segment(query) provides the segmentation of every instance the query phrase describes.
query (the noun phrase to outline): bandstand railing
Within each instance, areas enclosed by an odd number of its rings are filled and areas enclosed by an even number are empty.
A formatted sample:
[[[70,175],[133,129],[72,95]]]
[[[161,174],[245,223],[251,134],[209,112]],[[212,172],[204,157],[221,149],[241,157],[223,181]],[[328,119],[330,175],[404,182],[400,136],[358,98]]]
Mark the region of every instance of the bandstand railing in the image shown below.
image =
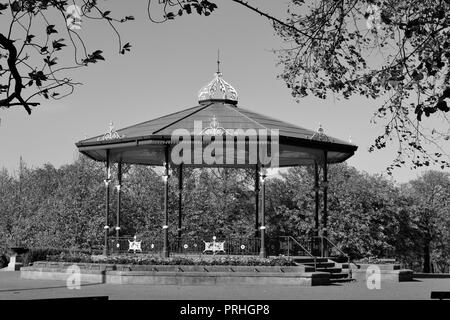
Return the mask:
[[[169,244],[170,254],[192,254],[197,255],[208,254],[245,255],[255,255],[259,254],[260,248],[260,239],[247,237],[233,237],[210,239],[211,238],[189,237],[182,237],[180,238],[171,238]],[[163,249],[163,239],[147,237],[128,237],[110,238],[109,243],[110,253],[115,254],[134,253],[157,254],[161,254]],[[139,245],[137,247],[129,244],[135,242]]]
[[[175,237],[170,240],[169,245],[170,253],[178,255],[203,255],[207,254],[218,255],[259,255],[261,242],[260,238],[252,237],[203,237],[183,237],[179,238]],[[156,254],[161,254],[163,249],[163,239],[159,237],[137,237],[127,236],[129,237],[110,238],[109,243],[110,253],[114,254],[135,253]],[[290,236],[277,236],[266,239],[266,251],[268,256],[284,256],[289,258],[295,256],[308,256],[315,259],[314,255],[303,242]],[[138,242],[139,248],[131,245],[133,242]]]

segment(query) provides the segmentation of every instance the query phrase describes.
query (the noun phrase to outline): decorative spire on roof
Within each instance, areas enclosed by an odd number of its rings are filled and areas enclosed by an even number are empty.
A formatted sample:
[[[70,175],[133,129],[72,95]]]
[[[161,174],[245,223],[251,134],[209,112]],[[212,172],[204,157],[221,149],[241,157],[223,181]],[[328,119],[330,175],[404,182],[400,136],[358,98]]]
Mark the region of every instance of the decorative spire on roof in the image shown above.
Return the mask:
[[[330,140],[328,136],[324,133],[324,130],[321,124],[319,122],[319,127],[316,133],[315,132],[313,136],[311,136],[311,140],[315,140],[324,141],[330,142]]]
[[[220,51],[218,50],[217,65],[217,73],[220,73]]]
[[[212,120],[211,118],[210,126],[204,129],[200,132],[200,135],[209,135],[213,136],[228,135],[233,135],[233,130],[229,130],[222,127],[220,125],[215,115],[214,114]]]
[[[228,83],[222,78],[222,74],[220,71],[220,62],[219,51],[218,53],[217,68],[217,72],[215,73],[214,78],[210,83],[205,86],[199,91],[198,96],[199,102],[210,100],[212,99],[229,100],[235,103],[237,103],[238,98],[237,91]]]
[[[109,130],[103,136],[98,138],[97,141],[103,141],[117,139],[123,138],[125,136],[120,136],[120,134],[116,131],[114,127],[113,122],[110,122],[109,126]]]

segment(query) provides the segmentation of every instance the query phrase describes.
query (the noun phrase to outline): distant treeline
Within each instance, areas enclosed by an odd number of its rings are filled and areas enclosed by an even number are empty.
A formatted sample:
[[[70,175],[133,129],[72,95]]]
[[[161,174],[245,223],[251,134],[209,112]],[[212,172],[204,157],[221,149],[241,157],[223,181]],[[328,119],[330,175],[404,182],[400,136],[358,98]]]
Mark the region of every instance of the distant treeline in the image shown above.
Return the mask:
[[[330,237],[341,249],[353,258],[372,258],[395,257],[407,267],[426,272],[449,272],[450,260],[450,175],[440,171],[429,171],[409,183],[398,185],[379,175],[369,175],[345,164],[330,165],[329,174],[328,229]],[[49,164],[36,168],[29,168],[22,162],[19,171],[12,175],[6,169],[0,170],[0,245],[4,248],[15,243],[31,247],[76,248],[83,249],[102,246],[105,218],[105,166],[81,155],[75,162],[57,169]],[[209,238],[214,234],[218,237],[255,236],[255,194],[254,189],[255,171],[248,169],[201,169],[183,168],[183,226],[182,235]],[[314,170],[309,167],[296,167],[266,181],[266,221],[268,237],[282,235],[301,237],[311,234],[314,223]],[[151,167],[126,165],[123,169],[121,235],[138,235],[142,237],[160,237],[163,214],[163,182],[160,170]],[[170,231],[172,237],[177,236],[178,218],[178,168],[173,168],[169,187]],[[114,187],[117,183],[113,166],[113,180],[111,184],[111,227],[115,226],[117,191]]]

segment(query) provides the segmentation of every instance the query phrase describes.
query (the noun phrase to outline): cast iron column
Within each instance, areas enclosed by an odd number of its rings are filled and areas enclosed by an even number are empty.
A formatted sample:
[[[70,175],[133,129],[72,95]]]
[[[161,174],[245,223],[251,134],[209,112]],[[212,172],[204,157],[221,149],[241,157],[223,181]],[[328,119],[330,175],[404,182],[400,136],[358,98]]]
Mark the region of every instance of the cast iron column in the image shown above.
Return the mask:
[[[316,252],[318,243],[317,242],[319,234],[319,212],[320,208],[319,185],[319,169],[317,161],[315,161],[314,164],[314,179],[315,201],[315,221],[314,232],[312,242],[312,247],[315,249],[312,251]]]
[[[117,171],[118,185],[116,186],[117,192],[117,205],[116,226],[116,246],[120,245],[119,244],[120,224],[121,204],[121,196],[122,176],[122,163],[118,161],[118,173]],[[117,249],[121,249],[118,246]]]
[[[324,153],[323,174],[323,236],[326,237],[328,236],[327,227],[327,221],[328,217],[327,208],[327,204],[328,180],[327,173],[328,175],[327,152],[325,149]],[[325,256],[328,256],[327,247],[327,241],[324,241],[324,250]]]
[[[169,250],[168,227],[168,189],[169,167],[169,151],[168,147],[166,147],[165,152],[165,160],[164,167],[165,165],[165,170],[163,178],[164,180],[164,224],[162,228],[163,228],[163,256],[167,258],[170,256]]]
[[[108,148],[106,151],[106,178],[104,181],[106,189],[105,196],[106,207],[105,210],[105,216],[104,237],[104,246],[103,253],[105,256],[108,255],[108,243],[109,221],[109,210],[110,194],[110,190],[109,186],[110,182],[110,151]]]
[[[179,191],[178,206],[178,235],[179,241],[181,241],[182,229],[182,201],[183,181],[183,175],[182,164],[180,164],[179,169],[179,183],[178,187]]]
[[[263,166],[261,176],[262,197],[261,210],[261,222],[260,231],[261,237],[260,242],[261,240],[260,249],[260,257],[264,258],[265,256],[266,258],[265,241],[265,228],[266,230],[265,221],[265,186],[266,170]]]
[[[255,178],[255,233],[254,237],[257,238],[258,238],[259,232],[259,207],[259,199],[260,187],[259,182],[260,178],[259,173],[259,167],[260,166],[256,165]]]

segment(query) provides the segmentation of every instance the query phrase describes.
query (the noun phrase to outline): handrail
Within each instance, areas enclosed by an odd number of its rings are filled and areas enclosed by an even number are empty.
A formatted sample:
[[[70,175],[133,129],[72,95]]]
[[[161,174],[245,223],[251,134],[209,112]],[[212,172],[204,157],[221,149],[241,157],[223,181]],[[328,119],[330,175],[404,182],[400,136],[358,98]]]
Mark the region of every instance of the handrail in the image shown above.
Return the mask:
[[[323,238],[333,247],[337,249],[341,254],[347,258],[347,264],[349,272],[349,278],[352,278],[352,273],[350,265],[350,263],[353,263],[350,260],[350,256],[344,252],[335,244],[328,238],[325,236],[320,236]],[[357,266],[356,263],[355,265]]]
[[[333,247],[337,249],[341,254],[347,257],[349,256],[341,250],[341,249],[325,236],[322,236],[322,238],[323,238],[329,242],[332,246]]]
[[[287,238],[288,240],[288,257],[290,257],[289,252],[289,239],[291,240],[299,246],[305,252],[311,257],[314,259],[314,268],[316,269],[317,264],[316,259],[316,257],[306,249],[305,248],[301,243],[291,236],[279,236],[282,238]]]

